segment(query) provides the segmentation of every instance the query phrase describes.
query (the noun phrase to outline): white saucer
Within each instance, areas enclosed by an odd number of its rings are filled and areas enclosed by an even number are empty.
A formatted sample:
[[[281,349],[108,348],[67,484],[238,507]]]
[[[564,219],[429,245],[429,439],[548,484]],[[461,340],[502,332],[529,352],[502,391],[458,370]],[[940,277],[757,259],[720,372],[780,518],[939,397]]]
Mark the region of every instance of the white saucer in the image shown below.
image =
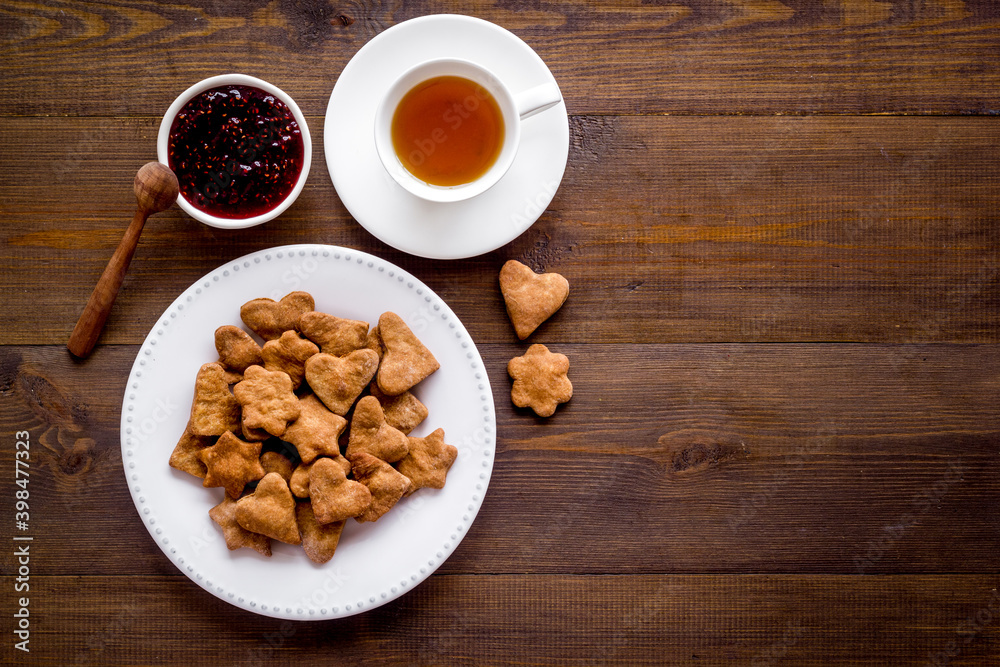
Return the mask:
[[[547,66],[529,46],[511,32],[486,21],[468,16],[441,14],[409,20],[385,30],[362,47],[343,70],[331,94],[324,125],[324,147],[329,171],[338,195],[352,216],[368,231],[387,244],[408,253],[432,259],[455,259],[480,255],[510,242],[533,224],[550,203],[565,172],[570,138],[565,102],[524,121],[519,151],[508,173],[487,192],[464,202],[434,203],[417,198],[393,181],[379,160],[374,143],[374,117],[379,100],[395,78],[420,60],[456,56],[475,61],[490,69],[516,93],[554,79]]]

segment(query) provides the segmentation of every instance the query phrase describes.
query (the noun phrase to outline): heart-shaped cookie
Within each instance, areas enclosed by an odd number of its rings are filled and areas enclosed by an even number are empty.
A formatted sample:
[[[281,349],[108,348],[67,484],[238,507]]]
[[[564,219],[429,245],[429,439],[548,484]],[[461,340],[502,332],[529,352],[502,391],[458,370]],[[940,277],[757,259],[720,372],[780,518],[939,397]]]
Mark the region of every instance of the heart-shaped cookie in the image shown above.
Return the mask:
[[[345,455],[350,461],[360,453],[365,452],[390,463],[397,461],[406,456],[408,449],[407,436],[399,430],[388,424],[380,402],[375,396],[368,395],[357,402],[351,422],[348,445]]]
[[[318,523],[327,524],[345,520],[359,515],[367,509],[372,499],[370,490],[365,485],[353,480],[348,480],[342,467],[332,459],[320,458],[312,465],[309,475],[309,489],[313,512]]]
[[[378,369],[377,381],[380,388],[386,395],[395,396],[409,389],[437,370],[441,366],[429,349],[425,347],[400,316],[391,312],[385,312],[379,317],[378,330],[385,351]]]
[[[319,346],[322,352],[342,356],[365,346],[369,326],[367,322],[342,318],[326,313],[313,311],[302,314],[298,322],[298,328],[307,338]]]
[[[312,356],[305,362],[305,378],[315,394],[333,413],[343,416],[349,411],[356,399],[374,376],[379,367],[378,353],[366,348],[351,352],[343,357],[338,357],[324,352]]]
[[[284,479],[277,472],[267,473],[259,483],[253,494],[244,497],[237,501],[236,512],[236,520],[239,525],[250,532],[261,534],[280,541],[296,545],[302,543],[297,525],[295,513],[295,501]]]
[[[377,381],[370,384],[371,395],[377,398],[383,409],[387,423],[407,434],[426,419],[429,413],[428,408],[411,392],[405,391],[396,396],[389,396],[379,389]]]
[[[509,260],[503,266],[499,275],[500,288],[505,302],[507,312],[519,339],[525,339],[564,304],[569,295],[569,284],[565,277],[557,273],[549,273],[537,274],[527,266],[515,260]]]
[[[344,457],[339,454],[335,456],[318,458],[312,462],[308,463],[300,463],[293,471],[289,481],[289,487],[296,498],[308,498],[310,495],[310,471],[315,462],[327,458],[333,461],[339,465],[346,475],[351,472],[351,463]]]
[[[327,562],[333,557],[346,521],[342,521],[325,524],[320,524],[316,519],[310,502],[304,502],[296,504],[296,516],[299,530],[301,535],[303,548],[308,558],[313,562],[319,564]]]
[[[313,311],[315,307],[314,299],[308,292],[296,291],[285,295],[278,303],[269,298],[254,299],[242,305],[240,312],[241,319],[249,328],[265,340],[277,339],[286,331],[295,329],[299,318],[303,313]]]
[[[222,325],[215,332],[214,339],[220,362],[229,370],[241,373],[249,366],[262,363],[261,348],[253,338],[241,328],[231,325]]]

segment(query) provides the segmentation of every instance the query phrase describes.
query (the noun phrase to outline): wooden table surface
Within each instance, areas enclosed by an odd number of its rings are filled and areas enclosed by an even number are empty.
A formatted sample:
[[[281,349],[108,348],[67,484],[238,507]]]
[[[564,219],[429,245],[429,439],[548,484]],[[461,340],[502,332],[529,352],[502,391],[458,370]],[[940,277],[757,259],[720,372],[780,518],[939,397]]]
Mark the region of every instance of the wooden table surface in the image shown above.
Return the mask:
[[[0,363],[2,495],[3,662],[18,664],[412,664],[983,665],[1000,663],[1000,122],[1000,6],[989,0],[678,0],[666,3],[272,1],[18,0],[0,5],[0,210],[2,214]],[[482,510],[458,548],[429,580],[392,602],[345,620],[284,622],[243,611],[210,595],[179,572],[152,541],[132,503],[123,470],[118,426],[126,380],[141,343],[163,309],[199,277],[248,252],[291,243],[332,243],[371,252],[410,271],[442,297],[467,327],[484,358],[497,407],[496,461]],[[521,237],[486,255],[458,261],[428,261],[379,242],[350,217],[333,188],[323,154],[324,110],[338,75],[362,45],[389,26],[434,12],[471,14],[497,23],[524,39],[545,60],[561,86],[571,118],[567,172],[550,206]],[[314,138],[311,178],[296,203],[276,221],[236,233],[202,226],[175,208],[150,219],[99,347],[86,362],[70,358],[65,341],[134,210],[131,177],[154,153],[162,112],[184,88],[205,77],[232,71],[263,77],[292,94],[306,115]],[[505,317],[496,274],[511,259],[568,277],[572,294],[564,307],[526,342],[517,341]],[[575,396],[547,421],[513,407],[505,364],[534,341],[570,356]],[[14,528],[16,439],[30,436],[30,565],[20,562]],[[12,619],[23,596],[30,597],[30,653],[19,652]],[[17,592],[24,566],[31,592]]]

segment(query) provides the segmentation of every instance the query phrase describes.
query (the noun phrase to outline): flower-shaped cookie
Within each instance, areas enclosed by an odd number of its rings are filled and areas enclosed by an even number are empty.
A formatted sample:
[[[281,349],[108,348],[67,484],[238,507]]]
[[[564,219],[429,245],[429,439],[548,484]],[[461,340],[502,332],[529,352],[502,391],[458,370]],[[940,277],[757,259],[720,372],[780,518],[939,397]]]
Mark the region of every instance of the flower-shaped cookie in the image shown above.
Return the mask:
[[[532,344],[523,356],[512,358],[508,364],[508,372],[513,381],[511,396],[513,403],[519,407],[531,407],[539,417],[548,417],[555,413],[557,405],[567,402],[572,397],[573,389],[568,376],[569,360],[565,355],[551,352],[542,344]]]
[[[296,420],[300,413],[299,401],[292,388],[292,381],[286,373],[279,371],[270,371],[260,366],[251,366],[244,372],[244,379],[233,387],[233,393],[242,407],[242,425],[247,429],[262,429],[271,435],[279,437],[283,435],[289,422]]]

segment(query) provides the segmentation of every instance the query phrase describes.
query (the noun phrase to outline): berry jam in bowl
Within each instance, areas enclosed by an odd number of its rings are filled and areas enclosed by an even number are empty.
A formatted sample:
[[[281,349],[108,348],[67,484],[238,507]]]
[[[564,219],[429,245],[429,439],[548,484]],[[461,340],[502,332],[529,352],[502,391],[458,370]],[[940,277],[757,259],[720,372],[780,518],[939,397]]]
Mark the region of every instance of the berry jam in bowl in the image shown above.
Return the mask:
[[[311,141],[305,119],[296,103],[280,89],[260,79],[240,74],[226,74],[205,79],[182,93],[168,109],[160,125],[157,141],[158,160],[172,168],[180,184],[179,206],[192,217],[212,227],[236,229],[257,225],[277,217],[293,203],[305,185],[311,162]]]

